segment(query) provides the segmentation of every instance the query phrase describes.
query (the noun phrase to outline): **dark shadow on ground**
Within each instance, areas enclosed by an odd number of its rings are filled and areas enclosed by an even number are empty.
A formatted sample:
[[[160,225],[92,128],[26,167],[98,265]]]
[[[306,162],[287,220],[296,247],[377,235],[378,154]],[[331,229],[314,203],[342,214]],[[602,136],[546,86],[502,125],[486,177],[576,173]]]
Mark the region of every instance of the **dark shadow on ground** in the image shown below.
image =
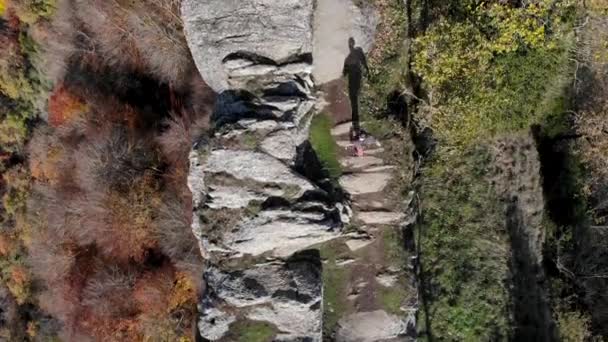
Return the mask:
[[[350,37],[348,43],[350,52],[344,61],[343,74],[348,80],[348,91],[352,112],[353,128],[355,132],[358,132],[360,128],[359,107],[359,97],[361,89],[364,70],[369,75],[369,69],[364,51],[361,47],[357,47],[354,38]]]
[[[518,198],[514,196],[507,205],[506,216],[506,225],[510,238],[512,254],[509,264],[511,277],[511,286],[509,286],[514,322],[512,341],[557,341],[557,328],[553,318],[547,293],[547,286],[543,269],[536,254],[532,249],[531,243],[534,239],[527,230],[524,223],[521,204]]]

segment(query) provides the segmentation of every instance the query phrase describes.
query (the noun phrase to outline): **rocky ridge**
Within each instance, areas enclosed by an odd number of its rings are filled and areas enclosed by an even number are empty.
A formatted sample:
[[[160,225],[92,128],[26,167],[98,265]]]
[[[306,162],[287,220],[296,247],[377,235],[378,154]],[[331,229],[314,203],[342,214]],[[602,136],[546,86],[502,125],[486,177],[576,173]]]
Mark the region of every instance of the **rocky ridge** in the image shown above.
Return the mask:
[[[313,82],[313,19],[316,11],[313,1],[273,1],[265,0],[227,1],[218,6],[214,2],[187,0],[181,5],[188,41],[201,75],[220,95],[212,118],[215,128],[213,137],[197,144],[190,153],[190,169],[188,184],[193,195],[193,211],[192,228],[207,264],[203,275],[206,289],[200,301],[198,331],[203,340],[218,341],[241,340],[248,332],[263,335],[263,340],[282,341],[409,341],[415,323],[416,295],[406,253],[392,253],[402,249],[402,230],[409,222],[396,206],[382,199],[383,191],[392,179],[393,166],[386,165],[382,157],[353,158],[344,155],[340,162],[351,172],[335,183],[319,170],[320,164],[308,141],[311,118],[323,108]],[[344,145],[344,125],[334,129],[333,135]],[[344,253],[345,259],[337,260],[327,255],[333,248]],[[337,282],[327,281],[333,276],[349,273]],[[336,298],[344,305],[338,309]],[[346,196],[340,186],[350,194]]]

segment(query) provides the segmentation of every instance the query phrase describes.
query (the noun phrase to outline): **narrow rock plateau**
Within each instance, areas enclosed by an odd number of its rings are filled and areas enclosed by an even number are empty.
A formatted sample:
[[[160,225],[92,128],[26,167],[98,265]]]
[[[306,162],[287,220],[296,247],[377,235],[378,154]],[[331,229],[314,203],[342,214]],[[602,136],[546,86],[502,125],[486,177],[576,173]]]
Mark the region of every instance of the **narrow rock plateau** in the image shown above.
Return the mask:
[[[308,141],[311,119],[323,109],[313,78],[313,70],[326,81],[340,77],[342,62],[348,52],[347,39],[352,34],[361,40],[367,50],[371,45],[376,23],[370,8],[363,10],[348,0],[319,1],[305,0],[272,1],[268,0],[210,1],[184,0],[182,10],[188,42],[201,75],[220,96],[213,115],[215,134],[207,143],[200,143],[191,151],[188,183],[193,195],[193,230],[207,264],[203,275],[206,286],[199,308],[198,332],[205,341],[235,341],[234,332],[264,326],[272,332],[271,341],[408,341],[415,330],[416,294],[412,272],[407,269],[408,254],[402,249],[401,236],[406,216],[399,205],[372,199],[385,196],[384,191],[393,179],[393,166],[387,165],[379,147],[375,156],[353,158],[341,152],[340,163],[349,174],[333,182],[335,187],[343,186],[348,195],[339,196],[327,187],[332,181],[325,179],[316,156]],[[327,36],[313,36],[331,29],[315,20],[316,16],[328,16],[328,9],[345,9],[339,19],[351,26],[337,33],[344,47],[328,46]],[[343,145],[350,124],[337,126],[332,137]],[[380,204],[373,210],[361,209],[371,202]],[[345,254],[341,261],[330,255],[335,252]],[[351,20],[347,13],[357,13]]]

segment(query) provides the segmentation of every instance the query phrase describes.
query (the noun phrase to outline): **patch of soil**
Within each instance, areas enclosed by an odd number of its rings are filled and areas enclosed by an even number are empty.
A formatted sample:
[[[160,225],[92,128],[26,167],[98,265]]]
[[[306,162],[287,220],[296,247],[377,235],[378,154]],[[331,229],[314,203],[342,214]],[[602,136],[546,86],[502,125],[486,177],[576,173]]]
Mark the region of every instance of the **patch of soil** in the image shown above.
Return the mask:
[[[326,108],[327,114],[332,118],[334,125],[345,122],[350,121],[352,117],[350,101],[346,92],[346,81],[342,79],[338,79],[325,84],[320,87],[321,91],[325,93],[325,100],[328,104]]]

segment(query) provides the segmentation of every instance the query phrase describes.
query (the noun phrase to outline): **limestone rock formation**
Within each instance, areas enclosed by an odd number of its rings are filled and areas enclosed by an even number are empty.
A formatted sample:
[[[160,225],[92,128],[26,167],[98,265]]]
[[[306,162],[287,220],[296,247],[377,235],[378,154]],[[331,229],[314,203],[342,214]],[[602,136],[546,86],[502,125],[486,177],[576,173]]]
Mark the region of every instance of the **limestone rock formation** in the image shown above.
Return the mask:
[[[323,307],[322,296],[321,263],[319,253],[310,251],[311,247],[339,236],[347,210],[333,201],[328,193],[294,170],[298,147],[306,141],[315,103],[311,71],[313,1],[230,0],[221,2],[203,1],[184,1],[182,10],[190,47],[202,76],[220,95],[213,117],[217,130],[210,143],[198,145],[190,156],[191,167],[188,182],[193,195],[193,232],[199,240],[202,254],[209,263],[204,275],[207,290],[200,305],[199,331],[203,338],[211,341],[234,340],[231,334],[253,322],[261,322],[272,329],[276,341],[321,341]]]
[[[399,211],[391,201],[382,199],[388,184],[394,177],[394,166],[385,164],[380,146],[375,147],[375,155],[361,159],[342,158],[343,165],[354,174],[338,181],[329,179],[308,139],[311,118],[322,109],[312,76],[313,69],[328,71],[326,77],[335,78],[341,75],[342,62],[348,51],[347,38],[354,34],[367,49],[371,46],[375,18],[348,0],[224,0],[183,0],[182,11],[188,42],[201,75],[219,95],[212,118],[215,128],[213,138],[196,145],[190,155],[189,187],[193,195],[192,229],[207,264],[204,273],[206,288],[199,306],[198,332],[205,341],[236,341],[240,332],[262,324],[271,335],[268,340],[319,342],[329,337],[343,341],[394,341],[411,340],[411,329],[415,324],[416,295],[412,272],[406,271],[408,255],[389,251],[388,244],[400,246],[401,224],[412,218]],[[312,28],[315,15],[333,8],[346,9],[339,15],[351,25],[337,33],[344,41],[339,53],[320,56],[320,65],[313,66],[313,35],[329,29]],[[333,248],[351,250],[345,260],[327,260]],[[339,308],[323,291],[337,291],[334,297],[344,302],[344,308]],[[334,274],[350,274],[331,284],[323,281]],[[341,126],[333,134],[342,140],[349,130]],[[342,313],[330,322],[325,321],[337,309]],[[351,208],[350,196],[355,196],[355,213]],[[359,227],[354,231],[344,231],[347,225]],[[315,41],[327,44],[326,36]],[[375,203],[377,207],[370,209],[367,203]]]
[[[210,340],[217,340],[228,334],[230,325],[249,321],[272,322],[278,331],[275,341],[298,341],[303,340],[320,341],[322,300],[321,267],[318,254],[313,251],[296,254],[285,261],[271,261],[254,265],[250,267],[223,270],[213,266],[206,271],[206,282],[211,291],[205,298],[201,306],[202,319],[199,328],[202,336]]]
[[[311,72],[312,36],[313,0],[225,0],[221,1],[209,0],[187,0],[182,2],[182,14],[189,45],[198,68],[205,81],[218,93],[231,89],[252,89],[251,83],[255,84],[254,88],[270,88],[274,85],[291,81],[298,82],[301,75],[307,75]]]
[[[315,245],[339,237],[347,209],[332,200],[328,193],[295,171],[296,151],[299,143],[308,136],[310,113],[300,116],[291,116],[289,120],[278,119],[241,119],[224,130],[220,130],[209,144],[201,144],[191,153],[189,183],[193,196],[194,210],[192,228],[195,235],[199,240],[202,254],[210,264],[205,274],[207,289],[200,307],[199,329],[201,336],[208,340],[230,340],[230,333],[252,322],[262,322],[272,327],[277,341],[320,341],[322,324],[321,267],[319,253],[303,252]],[[268,143],[278,136],[282,137],[279,142]],[[298,106],[306,105],[307,101],[300,101]]]

